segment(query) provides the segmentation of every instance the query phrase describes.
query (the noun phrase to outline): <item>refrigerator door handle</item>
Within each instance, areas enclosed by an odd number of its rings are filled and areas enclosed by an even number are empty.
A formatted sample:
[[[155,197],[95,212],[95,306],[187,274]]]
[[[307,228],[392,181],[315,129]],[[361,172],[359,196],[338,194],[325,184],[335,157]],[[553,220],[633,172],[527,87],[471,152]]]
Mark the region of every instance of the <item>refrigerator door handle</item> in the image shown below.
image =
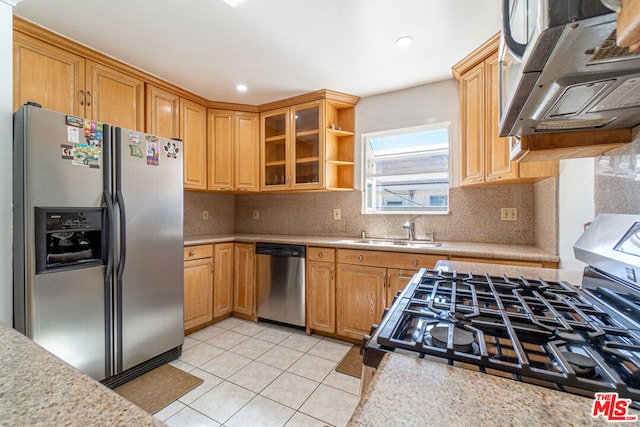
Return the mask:
[[[113,320],[111,314],[113,309],[112,294],[112,281],[114,266],[115,240],[115,212],[111,190],[111,182],[112,154],[108,147],[104,151],[103,164],[103,197],[106,208],[106,224],[102,225],[106,228],[106,237],[107,261],[105,269],[104,284],[105,331],[105,377],[109,377],[113,374],[112,345],[113,334],[112,323]],[[104,136],[110,135],[110,126],[104,124]],[[84,91],[82,94],[84,102]]]
[[[116,328],[117,334],[116,369],[116,373],[119,373],[123,365],[123,327],[122,323],[123,291],[123,278],[125,266],[126,254],[126,219],[124,198],[122,192],[122,152],[121,148],[122,140],[121,134],[122,128],[115,128],[115,185],[116,203],[118,207],[120,226],[120,250],[119,259],[116,277],[116,290],[117,324]]]
[[[107,262],[105,270],[104,283],[105,327],[106,325],[105,338],[105,347],[106,351],[105,364],[105,374],[108,378],[112,371],[112,364],[110,347],[111,337],[111,312],[112,308],[111,299],[111,282],[114,266],[114,252],[115,242],[113,236],[115,228],[114,219],[114,208],[110,192],[104,188],[103,195],[106,205],[106,232],[108,233],[107,240]]]
[[[120,216],[120,252],[118,269],[117,274],[117,279],[120,286],[124,272],[126,256],[126,225],[125,208],[123,195],[121,190],[117,190],[116,193],[117,203],[119,211]]]

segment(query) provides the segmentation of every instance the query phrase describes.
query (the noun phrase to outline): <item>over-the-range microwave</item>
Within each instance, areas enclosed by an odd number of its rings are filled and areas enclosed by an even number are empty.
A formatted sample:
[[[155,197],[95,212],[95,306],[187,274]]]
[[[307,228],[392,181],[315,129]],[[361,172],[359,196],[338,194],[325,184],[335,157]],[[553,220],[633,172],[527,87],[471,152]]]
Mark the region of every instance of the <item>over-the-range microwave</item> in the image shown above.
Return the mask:
[[[599,0],[503,0],[503,25],[500,46],[500,136],[523,135],[581,130],[609,129],[635,126],[640,123],[640,53],[616,46],[616,14]]]

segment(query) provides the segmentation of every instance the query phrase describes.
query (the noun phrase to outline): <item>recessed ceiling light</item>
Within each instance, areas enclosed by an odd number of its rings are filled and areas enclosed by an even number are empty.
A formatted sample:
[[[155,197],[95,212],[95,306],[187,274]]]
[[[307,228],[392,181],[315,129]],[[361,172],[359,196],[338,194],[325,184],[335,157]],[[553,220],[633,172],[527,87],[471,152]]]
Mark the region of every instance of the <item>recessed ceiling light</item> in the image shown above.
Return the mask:
[[[240,92],[246,92],[248,88],[247,87],[247,86],[243,84],[239,84],[236,86],[236,90]]]
[[[397,39],[396,42],[395,42],[398,47],[407,47],[411,45],[413,40],[411,36],[402,36]]]
[[[223,0],[226,4],[232,7],[236,7],[246,2],[248,0]]]

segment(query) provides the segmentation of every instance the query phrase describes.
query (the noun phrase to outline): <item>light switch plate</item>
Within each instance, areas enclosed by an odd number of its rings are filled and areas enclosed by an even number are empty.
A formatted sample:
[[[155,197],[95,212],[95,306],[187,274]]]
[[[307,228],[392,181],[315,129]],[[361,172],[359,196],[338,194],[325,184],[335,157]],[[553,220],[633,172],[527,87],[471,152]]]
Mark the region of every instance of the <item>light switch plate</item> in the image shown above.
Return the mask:
[[[253,218],[254,220],[258,220],[259,218],[259,210],[253,210]]]
[[[203,220],[208,220],[209,218],[209,212],[205,210],[205,211],[202,212],[202,216]]]
[[[336,220],[340,220],[341,218],[341,209],[337,208],[336,207],[333,211],[333,219]]]

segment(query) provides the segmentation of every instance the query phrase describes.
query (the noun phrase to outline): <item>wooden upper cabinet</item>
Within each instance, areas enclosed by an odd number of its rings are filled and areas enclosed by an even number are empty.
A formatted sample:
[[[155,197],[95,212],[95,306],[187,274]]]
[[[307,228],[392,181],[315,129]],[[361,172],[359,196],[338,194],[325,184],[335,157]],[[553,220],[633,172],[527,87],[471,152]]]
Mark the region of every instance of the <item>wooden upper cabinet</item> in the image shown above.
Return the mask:
[[[499,73],[498,48],[499,34],[497,34],[453,67],[453,73],[460,83],[460,185],[506,184],[532,182],[549,177],[558,175],[558,161],[530,162],[522,165],[511,159],[511,146],[517,142],[512,137],[499,137]]]
[[[168,138],[180,138],[180,113],[179,96],[173,93],[147,83],[146,88],[146,131],[147,133]]]
[[[86,76],[86,106],[90,112],[89,117],[95,120],[130,129],[144,129],[144,82],[117,70],[91,61],[87,61]]]
[[[208,109],[208,158],[209,170],[208,189],[216,191],[259,191],[258,171],[259,165],[259,113],[243,112],[227,110]]]
[[[207,162],[206,151],[206,142],[207,140],[206,129],[207,114],[206,107],[183,98],[180,98],[180,134],[183,141],[184,159],[184,189],[206,190],[207,183],[206,176],[206,166]]]
[[[83,94],[85,82],[85,60],[80,56],[40,41],[29,37],[19,32],[14,31],[13,49],[13,89],[14,93],[13,108],[15,112],[24,104],[29,101],[38,103],[44,108],[63,113],[81,116],[85,116]]]
[[[260,159],[259,138],[259,114],[248,112],[235,112],[234,117],[234,145],[235,187],[237,191],[245,191],[254,192],[259,191],[259,163]]]
[[[480,64],[463,75],[460,81],[461,113],[460,118],[461,130],[460,135],[461,145],[460,149],[461,161],[460,167],[461,171],[461,184],[484,182],[484,166],[485,124],[484,120],[485,112],[485,73],[484,64]]]
[[[265,113],[262,114],[262,137],[261,141],[262,159],[262,191],[321,189],[324,185],[324,155],[325,151],[324,104],[321,100],[306,103]]]
[[[355,106],[359,100],[358,97],[328,90],[324,90],[309,94],[260,106],[260,157],[261,165],[260,169],[261,191],[323,190],[336,191],[352,191],[354,186],[354,164]]]
[[[118,126],[134,129],[144,129],[144,82],[120,71],[86,59],[66,50],[30,37],[19,31],[14,31],[14,109],[16,110],[27,101],[38,102],[43,108],[84,117]]]
[[[219,110],[209,109],[207,115],[207,129],[208,161],[209,169],[207,190],[222,191],[232,191],[234,188],[234,173],[233,169],[234,147],[233,134],[234,112],[227,110]]]
[[[261,153],[261,191],[272,191],[285,190],[290,188],[290,183],[289,146],[290,132],[289,111],[288,107],[263,113],[261,113],[261,141],[260,145]]]
[[[518,165],[510,159],[510,137],[499,137],[499,130],[499,66],[498,53],[496,52],[485,61],[485,83],[487,87],[486,95],[487,107],[487,116],[489,120],[487,124],[486,133],[488,140],[492,142],[486,144],[486,152],[485,156],[486,164],[486,180],[489,181],[496,179],[513,179],[518,178]]]

